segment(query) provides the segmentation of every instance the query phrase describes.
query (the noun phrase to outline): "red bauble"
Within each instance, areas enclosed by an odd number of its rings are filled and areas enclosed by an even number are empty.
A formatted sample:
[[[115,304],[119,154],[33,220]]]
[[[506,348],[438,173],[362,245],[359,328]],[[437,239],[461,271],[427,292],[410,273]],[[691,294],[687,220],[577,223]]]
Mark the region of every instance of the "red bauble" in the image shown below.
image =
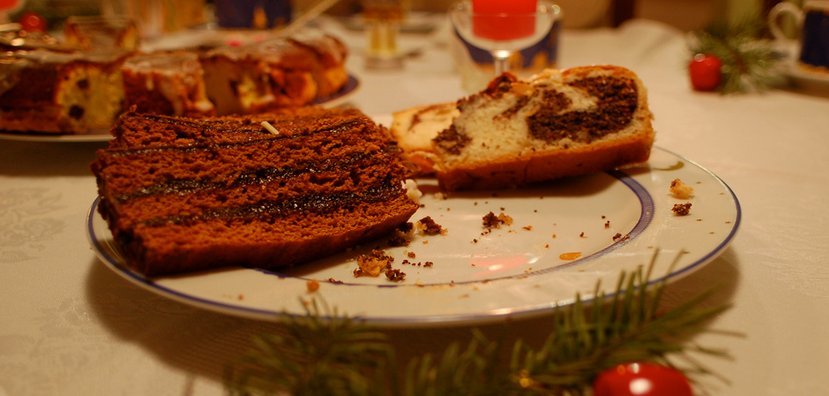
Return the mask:
[[[692,396],[693,392],[687,378],[680,372],[673,368],[651,363],[631,363],[620,365],[601,373],[593,384],[594,396]]]
[[[719,58],[713,55],[707,54],[696,54],[691,61],[689,65],[689,73],[692,86],[695,90],[702,91],[711,91],[715,90],[719,87],[721,80],[721,70],[722,64]]]
[[[19,20],[22,30],[30,32],[45,32],[47,27],[45,19],[39,15],[33,12],[26,12],[21,15]]]

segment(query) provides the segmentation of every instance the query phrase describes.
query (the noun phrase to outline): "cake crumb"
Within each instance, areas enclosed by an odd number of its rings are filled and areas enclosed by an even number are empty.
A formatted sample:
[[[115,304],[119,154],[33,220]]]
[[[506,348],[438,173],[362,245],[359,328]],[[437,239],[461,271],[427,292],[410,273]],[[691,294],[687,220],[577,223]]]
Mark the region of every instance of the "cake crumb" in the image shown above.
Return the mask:
[[[387,279],[393,282],[401,282],[405,280],[406,275],[407,274],[401,271],[402,270],[389,268],[385,270],[385,275]]]
[[[398,226],[397,230],[404,234],[410,234],[411,232],[414,228],[414,226],[412,222],[404,222],[406,223],[402,223]]]
[[[328,280],[327,281],[332,284],[342,284],[345,282],[332,278],[328,278]]]
[[[533,227],[532,225],[528,225],[521,228],[523,228],[523,229],[528,231],[532,231]]]
[[[411,242],[406,238],[397,233],[394,233],[388,240],[388,245],[391,247],[399,247],[408,246]]]
[[[680,199],[687,199],[693,196],[693,187],[684,183],[682,180],[677,178],[672,181],[670,185],[670,192],[675,198]]]
[[[319,282],[313,279],[311,280],[306,281],[306,288],[308,293],[313,293],[319,290],[320,286]]]
[[[679,204],[674,204],[672,209],[673,213],[677,216],[685,216],[689,214],[690,213],[690,209],[692,205],[691,203],[681,203]]]
[[[616,242],[623,241],[629,239],[629,235],[623,235],[620,233],[616,233],[612,238],[613,241]]]
[[[353,271],[354,277],[360,277],[364,276],[377,277],[385,270],[390,269],[393,258],[387,255],[381,250],[377,249],[373,249],[370,253],[361,255],[357,257],[358,268]]]
[[[403,183],[403,187],[406,191],[407,197],[413,202],[420,204],[420,198],[424,195],[419,189],[417,184],[414,180],[410,179],[406,179]]]
[[[430,216],[426,216],[418,221],[416,225],[419,232],[426,235],[444,235],[447,230],[433,220]]]
[[[581,257],[582,253],[580,252],[568,252],[560,254],[559,258],[563,260],[569,261],[577,259]]]
[[[392,233],[388,240],[388,245],[392,247],[399,247],[408,246],[411,242],[412,237],[413,223],[409,222],[406,222],[399,225]]]
[[[513,223],[513,219],[509,216],[502,212],[497,215],[490,211],[482,219],[483,226],[485,230],[482,235],[489,233],[493,229],[500,228],[501,225],[505,225],[509,226]]]

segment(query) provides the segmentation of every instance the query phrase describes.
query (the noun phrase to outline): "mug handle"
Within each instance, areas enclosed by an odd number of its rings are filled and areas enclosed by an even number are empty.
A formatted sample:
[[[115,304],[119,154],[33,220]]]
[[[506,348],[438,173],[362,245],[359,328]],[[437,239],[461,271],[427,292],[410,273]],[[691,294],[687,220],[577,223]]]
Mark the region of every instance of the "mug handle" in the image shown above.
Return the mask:
[[[800,8],[792,3],[788,2],[781,2],[774,6],[770,11],[768,17],[768,24],[771,32],[775,39],[780,40],[794,41],[795,40],[787,36],[783,31],[779,23],[781,15],[790,14],[794,17],[798,30],[803,23],[804,13]]]

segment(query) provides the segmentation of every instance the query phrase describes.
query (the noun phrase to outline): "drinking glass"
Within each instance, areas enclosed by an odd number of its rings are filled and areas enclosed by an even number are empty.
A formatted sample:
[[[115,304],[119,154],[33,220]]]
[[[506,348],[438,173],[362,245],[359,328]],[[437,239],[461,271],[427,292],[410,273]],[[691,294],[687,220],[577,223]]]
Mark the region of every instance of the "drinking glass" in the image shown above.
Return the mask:
[[[558,14],[558,6],[549,1],[541,0],[537,1],[515,0],[508,2],[497,2],[493,0],[475,0],[473,1],[462,1],[453,5],[449,12],[450,18],[455,29],[462,38],[471,44],[490,52],[494,60],[494,65],[496,76],[509,70],[509,60],[513,53],[520,50],[531,46],[539,41],[547,35],[553,25]],[[496,4],[496,7],[487,7],[491,4]]]
[[[397,43],[397,36],[402,22],[406,14],[408,6],[408,0],[362,0],[362,16],[366,24],[367,46],[366,54],[367,66],[371,68],[396,68],[402,66],[402,61]]]

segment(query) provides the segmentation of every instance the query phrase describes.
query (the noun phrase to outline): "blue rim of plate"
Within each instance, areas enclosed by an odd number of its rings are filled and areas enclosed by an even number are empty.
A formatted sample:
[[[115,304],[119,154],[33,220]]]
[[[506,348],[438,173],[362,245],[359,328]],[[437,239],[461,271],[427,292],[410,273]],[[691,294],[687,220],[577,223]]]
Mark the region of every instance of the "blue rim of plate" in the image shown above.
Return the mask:
[[[88,211],[86,223],[88,240],[98,258],[107,266],[126,279],[144,288],[183,303],[212,311],[255,319],[270,320],[291,317],[300,317],[304,314],[241,306],[191,295],[163,286],[129,268],[122,260],[110,254],[95,233],[93,223],[101,197],[96,197]],[[413,317],[356,317],[359,319],[380,326],[405,326],[448,325],[462,323],[491,323],[505,318],[516,319],[533,317],[548,313],[556,307],[572,304],[573,300],[543,306],[497,313],[487,312],[478,312],[466,314],[428,315]],[[670,280],[676,280],[693,272],[718,257],[732,242],[742,222],[742,209],[736,194],[724,181],[712,172],[696,163],[669,150],[654,146],[654,148],[665,152],[702,170],[726,189],[735,207],[735,218],[727,235],[710,251],[696,260],[665,275],[651,278],[647,285],[653,285]],[[639,219],[630,234],[630,238],[610,245],[595,253],[566,264],[531,273],[530,276],[549,272],[598,259],[633,239],[647,228],[652,219],[653,207],[648,211],[645,206],[653,203],[650,193],[640,184],[623,171],[609,171],[608,174],[621,181],[639,198],[641,206]],[[596,300],[596,296],[582,298],[581,303],[589,304]],[[301,279],[303,278],[274,273],[264,272],[268,275]],[[381,288],[389,288],[385,285],[362,285],[352,284],[346,286],[365,286]],[[321,319],[329,320],[334,318],[324,314],[320,314]],[[615,293],[607,292],[604,298],[612,298]],[[113,243],[107,243],[114,251],[119,250]]]

